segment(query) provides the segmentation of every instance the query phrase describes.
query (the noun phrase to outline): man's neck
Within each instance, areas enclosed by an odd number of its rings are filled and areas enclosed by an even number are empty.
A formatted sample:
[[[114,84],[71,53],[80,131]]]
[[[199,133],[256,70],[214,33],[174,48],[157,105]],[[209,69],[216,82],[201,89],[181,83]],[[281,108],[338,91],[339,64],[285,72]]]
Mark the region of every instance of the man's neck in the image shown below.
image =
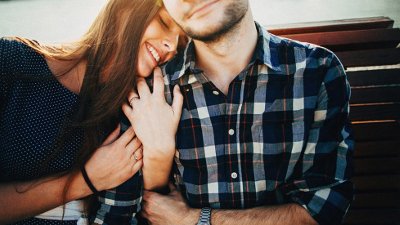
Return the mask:
[[[217,40],[210,42],[202,42],[195,39],[196,63],[197,67],[203,70],[207,78],[221,91],[226,95],[228,92],[230,83],[249,63],[255,50],[258,35],[256,27],[250,9],[243,19],[233,29]]]

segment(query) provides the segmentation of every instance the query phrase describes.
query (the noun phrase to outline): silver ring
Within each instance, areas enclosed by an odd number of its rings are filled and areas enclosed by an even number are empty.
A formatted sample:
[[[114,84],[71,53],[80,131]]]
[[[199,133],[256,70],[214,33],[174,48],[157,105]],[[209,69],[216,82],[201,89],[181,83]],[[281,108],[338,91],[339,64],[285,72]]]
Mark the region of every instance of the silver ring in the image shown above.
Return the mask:
[[[133,97],[129,100],[129,103],[132,108],[133,106],[132,105],[132,101],[136,99],[139,99],[139,97],[135,97],[137,96]]]

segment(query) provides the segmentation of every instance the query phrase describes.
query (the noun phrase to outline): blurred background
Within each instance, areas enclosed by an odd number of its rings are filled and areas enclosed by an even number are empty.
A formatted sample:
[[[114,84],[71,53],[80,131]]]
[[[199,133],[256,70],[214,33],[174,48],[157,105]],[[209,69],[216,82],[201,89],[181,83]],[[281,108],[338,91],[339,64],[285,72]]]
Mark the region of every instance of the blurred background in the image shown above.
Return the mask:
[[[21,36],[48,43],[58,43],[72,41],[78,38],[84,33],[107,0],[0,0],[0,37],[5,36]],[[399,27],[400,21],[400,0],[250,0],[254,15],[257,21],[266,26],[270,25],[303,22],[342,19],[366,17],[379,16],[385,16],[390,17],[395,20],[395,27]]]

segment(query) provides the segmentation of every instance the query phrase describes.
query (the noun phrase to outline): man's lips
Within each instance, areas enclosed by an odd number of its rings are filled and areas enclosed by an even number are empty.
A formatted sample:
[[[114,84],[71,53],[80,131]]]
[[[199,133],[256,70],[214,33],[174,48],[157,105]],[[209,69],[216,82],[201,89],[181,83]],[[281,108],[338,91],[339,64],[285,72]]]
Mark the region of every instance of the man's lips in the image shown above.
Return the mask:
[[[213,0],[211,1],[210,1],[196,8],[190,12],[188,18],[190,18],[196,14],[199,13],[204,10],[211,6],[215,3],[219,1],[220,0]]]

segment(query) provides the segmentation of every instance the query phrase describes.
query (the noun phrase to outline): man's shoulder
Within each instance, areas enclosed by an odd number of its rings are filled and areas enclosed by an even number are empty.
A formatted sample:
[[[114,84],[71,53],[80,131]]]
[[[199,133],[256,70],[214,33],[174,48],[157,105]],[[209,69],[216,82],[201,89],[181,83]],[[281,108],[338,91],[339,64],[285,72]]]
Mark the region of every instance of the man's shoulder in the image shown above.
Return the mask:
[[[315,60],[320,63],[325,64],[335,58],[337,57],[332,51],[324,47],[314,44],[300,41],[276,35],[269,33],[270,37],[270,48],[278,52],[279,59],[283,65],[288,57],[301,57],[309,61],[313,61]]]
[[[281,68],[279,73],[284,74],[294,74],[300,70],[307,70],[302,74],[305,76],[312,74],[313,76],[317,73],[322,75],[329,68],[334,67],[341,68],[343,67],[340,61],[332,51],[324,47],[310,43],[300,41],[272,34],[263,27],[263,33],[264,43],[263,47],[264,52],[269,51],[270,60],[274,66]]]

